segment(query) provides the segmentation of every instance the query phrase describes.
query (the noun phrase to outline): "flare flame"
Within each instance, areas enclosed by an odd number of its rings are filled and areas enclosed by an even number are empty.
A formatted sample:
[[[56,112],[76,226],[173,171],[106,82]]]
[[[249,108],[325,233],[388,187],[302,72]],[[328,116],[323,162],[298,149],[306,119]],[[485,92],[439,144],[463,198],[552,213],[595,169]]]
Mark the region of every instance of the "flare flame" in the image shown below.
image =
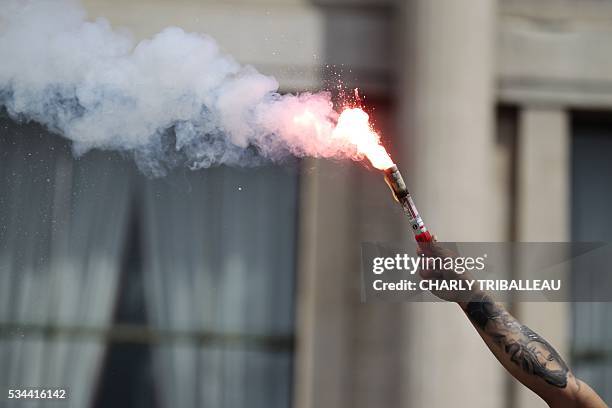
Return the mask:
[[[393,167],[394,163],[385,149],[381,144],[379,134],[374,130],[369,122],[369,115],[360,108],[345,108],[341,113],[338,118],[336,126],[333,131],[333,137],[342,138],[355,145],[359,154],[366,156],[373,166],[378,169],[383,170]]]

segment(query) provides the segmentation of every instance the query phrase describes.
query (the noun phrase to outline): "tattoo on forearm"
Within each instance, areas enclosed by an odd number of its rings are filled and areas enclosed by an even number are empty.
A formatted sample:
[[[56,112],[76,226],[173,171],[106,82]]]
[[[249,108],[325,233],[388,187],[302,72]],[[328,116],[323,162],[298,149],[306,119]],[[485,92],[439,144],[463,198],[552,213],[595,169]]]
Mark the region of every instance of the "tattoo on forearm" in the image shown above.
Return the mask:
[[[503,351],[509,355],[511,361],[518,365],[523,371],[540,377],[548,383],[559,388],[567,387],[569,370],[567,365],[556,351],[547,341],[527,327],[521,324],[502,307],[494,303],[490,297],[484,295],[468,304],[466,310],[468,316],[483,332],[492,337],[495,343],[500,346]]]

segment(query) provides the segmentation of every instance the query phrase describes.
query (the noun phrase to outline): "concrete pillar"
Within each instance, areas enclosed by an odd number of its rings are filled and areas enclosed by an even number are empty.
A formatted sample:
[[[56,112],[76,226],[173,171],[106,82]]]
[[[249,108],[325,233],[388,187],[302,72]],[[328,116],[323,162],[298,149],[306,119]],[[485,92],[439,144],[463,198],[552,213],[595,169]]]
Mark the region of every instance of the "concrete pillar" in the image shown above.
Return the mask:
[[[412,0],[403,11],[404,61],[400,68],[399,96],[403,151],[399,164],[406,169],[407,181],[425,221],[441,241],[483,241],[504,239],[499,222],[494,222],[495,212],[492,203],[492,157],[494,150],[494,138],[492,129],[494,106],[494,54],[496,5],[494,0],[449,1],[441,0]],[[505,396],[504,375],[501,368],[457,306],[453,304],[409,304],[407,308],[405,329],[406,351],[403,365],[406,384],[403,402],[406,407],[437,407],[460,406],[481,407],[504,406]]]
[[[297,408],[326,407],[341,407],[350,406],[350,356],[347,346],[351,334],[350,329],[351,314],[350,297],[359,298],[359,290],[353,291],[345,283],[355,279],[355,271],[359,270],[359,245],[351,239],[355,228],[355,208],[350,199],[354,181],[350,166],[317,160],[306,160],[302,171],[299,230],[298,269],[296,291],[296,327],[297,347],[296,352],[293,406]]]
[[[480,0],[465,2],[438,0],[412,0],[405,11],[404,38],[406,45],[403,63],[400,69],[401,86],[399,95],[401,108],[400,118],[404,144],[404,161],[399,164],[409,168],[410,186],[432,229],[444,240],[484,240],[497,238],[499,232],[490,230],[487,220],[491,211],[488,201],[491,160],[494,139],[492,132],[494,105],[494,78],[495,4],[493,0]]]
[[[569,241],[570,219],[570,134],[567,113],[559,107],[524,107],[519,115],[519,129],[517,175],[517,227],[518,241],[531,242],[537,241],[560,242]],[[525,324],[547,339],[567,361],[569,348],[569,337],[570,307],[568,303],[521,302],[515,305],[515,315]],[[527,408],[543,406],[542,402],[534,393],[514,382],[513,387],[515,407]]]
[[[403,342],[400,336],[402,312],[397,303],[361,303],[360,259],[360,243],[378,236],[385,241],[402,214],[398,212],[372,210],[363,200],[387,203],[392,210],[396,208],[380,175],[357,167],[354,163],[336,163],[320,160],[304,160],[301,176],[299,256],[296,291],[296,345],[293,407],[298,408],[339,408],[398,407],[403,386],[400,358]],[[377,218],[373,229],[364,226],[366,219]],[[371,176],[367,183],[360,177]]]
[[[518,196],[518,237],[520,241],[567,241],[569,237],[570,221],[570,135],[568,119],[565,111],[557,107],[526,107],[521,110],[519,121],[518,164],[517,162],[518,178],[517,192]]]

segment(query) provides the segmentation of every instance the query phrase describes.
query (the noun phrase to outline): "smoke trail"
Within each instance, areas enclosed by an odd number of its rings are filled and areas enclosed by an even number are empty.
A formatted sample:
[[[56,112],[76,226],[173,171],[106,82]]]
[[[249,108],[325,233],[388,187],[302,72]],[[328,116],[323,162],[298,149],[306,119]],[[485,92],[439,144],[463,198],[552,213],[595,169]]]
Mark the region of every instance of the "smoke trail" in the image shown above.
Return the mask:
[[[221,164],[234,165],[253,165],[265,160],[279,161],[290,155],[335,158],[359,158],[353,145],[331,135],[337,116],[328,93],[279,95],[277,81],[256,71],[253,67],[241,65],[221,51],[213,39],[205,35],[185,32],[177,27],[167,28],[149,39],[135,43],[128,32],[113,29],[105,18],[89,22],[83,8],[73,0],[5,0],[0,12],[0,101],[13,119],[37,121],[72,141],[73,149],[77,155],[94,148],[124,151],[133,154],[142,170],[151,174],[162,175],[167,167],[183,162],[194,169]]]

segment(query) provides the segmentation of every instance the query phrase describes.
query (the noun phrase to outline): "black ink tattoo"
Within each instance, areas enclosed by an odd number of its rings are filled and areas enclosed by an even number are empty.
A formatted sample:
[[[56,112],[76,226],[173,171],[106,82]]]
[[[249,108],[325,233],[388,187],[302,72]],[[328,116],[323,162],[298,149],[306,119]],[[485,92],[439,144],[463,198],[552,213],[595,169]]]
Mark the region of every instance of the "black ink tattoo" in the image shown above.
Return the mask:
[[[493,338],[494,342],[500,346],[509,356],[512,362],[518,365],[523,371],[540,377],[548,383],[559,388],[566,388],[568,381],[569,368],[557,352],[547,341],[527,327],[521,324],[502,307],[494,303],[490,297],[484,295],[468,303],[465,312],[478,328]]]

